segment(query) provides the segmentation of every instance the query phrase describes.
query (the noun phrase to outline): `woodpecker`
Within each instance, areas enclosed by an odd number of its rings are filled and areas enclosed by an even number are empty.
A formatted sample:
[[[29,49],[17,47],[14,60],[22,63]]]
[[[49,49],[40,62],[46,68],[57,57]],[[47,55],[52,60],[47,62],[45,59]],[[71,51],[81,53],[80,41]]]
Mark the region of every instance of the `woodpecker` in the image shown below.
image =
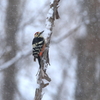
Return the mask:
[[[32,49],[32,55],[34,56],[34,60],[35,62],[37,58],[38,60],[38,62],[41,69],[41,57],[43,54],[45,47],[45,40],[43,36],[42,35],[42,34],[44,31],[41,32],[36,32],[34,35],[34,37],[32,43],[32,47],[33,51]]]

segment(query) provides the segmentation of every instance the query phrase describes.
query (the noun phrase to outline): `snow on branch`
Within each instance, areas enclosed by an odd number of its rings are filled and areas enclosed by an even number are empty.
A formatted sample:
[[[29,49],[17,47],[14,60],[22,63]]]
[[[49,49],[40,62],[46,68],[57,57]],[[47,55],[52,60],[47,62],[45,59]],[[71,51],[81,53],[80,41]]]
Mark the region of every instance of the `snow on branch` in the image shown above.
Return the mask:
[[[60,0],[52,0],[51,3],[50,8],[47,15],[46,22],[46,27],[44,31],[44,36],[47,44],[48,43],[50,42],[50,39],[52,34],[52,30],[54,25],[54,21],[55,19],[59,19],[58,8],[58,4]]]
[[[52,81],[51,80],[46,72],[47,68],[50,63],[49,62],[49,58],[48,54],[49,50],[49,46],[52,33],[52,31],[54,24],[55,19],[58,19],[59,18],[58,9],[58,4],[60,0],[52,0],[51,5],[50,3],[50,8],[47,15],[46,22],[46,27],[44,31],[43,35],[45,39],[46,44],[46,48],[44,52],[42,57],[41,58],[41,68],[38,73],[38,77],[37,82],[38,86],[35,91],[35,96],[34,100],[41,100],[43,95],[42,90],[42,89],[48,85],[50,84],[48,83],[45,83],[43,79],[47,80],[48,82]]]

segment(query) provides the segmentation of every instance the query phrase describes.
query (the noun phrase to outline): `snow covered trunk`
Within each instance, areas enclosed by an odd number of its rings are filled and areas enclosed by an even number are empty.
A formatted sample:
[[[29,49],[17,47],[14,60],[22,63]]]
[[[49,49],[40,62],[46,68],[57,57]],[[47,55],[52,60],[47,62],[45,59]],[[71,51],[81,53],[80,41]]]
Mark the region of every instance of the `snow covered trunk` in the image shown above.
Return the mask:
[[[58,6],[58,4],[60,0],[53,0],[51,3],[50,8],[47,15],[46,23],[46,27],[44,31],[43,35],[45,39],[46,44],[46,48],[44,52],[42,57],[41,58],[41,69],[39,71],[37,82],[39,85],[37,89],[36,87],[35,96],[34,100],[41,100],[43,95],[42,93],[42,89],[48,85],[50,84],[48,83],[44,83],[43,79],[47,80],[49,83],[51,80],[47,74],[46,72],[48,64],[49,64],[49,58],[48,54],[49,50],[49,46],[52,33],[52,31],[54,24],[54,20],[59,18],[59,15],[57,10]]]

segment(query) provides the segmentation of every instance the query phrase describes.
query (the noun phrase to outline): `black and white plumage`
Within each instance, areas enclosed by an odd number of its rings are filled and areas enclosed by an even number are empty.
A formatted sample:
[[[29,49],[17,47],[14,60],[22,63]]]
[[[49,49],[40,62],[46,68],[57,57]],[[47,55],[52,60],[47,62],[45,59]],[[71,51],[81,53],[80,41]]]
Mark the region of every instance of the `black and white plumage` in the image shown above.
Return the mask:
[[[32,55],[34,56],[34,60],[35,62],[37,57],[39,64],[41,69],[41,58],[40,58],[42,55],[44,51],[45,45],[45,40],[42,36],[41,33],[42,35],[43,31],[41,32],[37,32],[34,34],[34,38],[32,42],[32,47],[33,51],[32,49]]]

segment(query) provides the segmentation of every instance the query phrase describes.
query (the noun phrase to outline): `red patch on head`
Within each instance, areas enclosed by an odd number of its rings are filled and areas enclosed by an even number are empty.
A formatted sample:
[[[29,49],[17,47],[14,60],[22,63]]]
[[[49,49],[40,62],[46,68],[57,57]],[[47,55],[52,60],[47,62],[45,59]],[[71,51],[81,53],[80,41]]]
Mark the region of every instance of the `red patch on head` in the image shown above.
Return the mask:
[[[36,32],[35,35],[39,33],[37,32]]]

